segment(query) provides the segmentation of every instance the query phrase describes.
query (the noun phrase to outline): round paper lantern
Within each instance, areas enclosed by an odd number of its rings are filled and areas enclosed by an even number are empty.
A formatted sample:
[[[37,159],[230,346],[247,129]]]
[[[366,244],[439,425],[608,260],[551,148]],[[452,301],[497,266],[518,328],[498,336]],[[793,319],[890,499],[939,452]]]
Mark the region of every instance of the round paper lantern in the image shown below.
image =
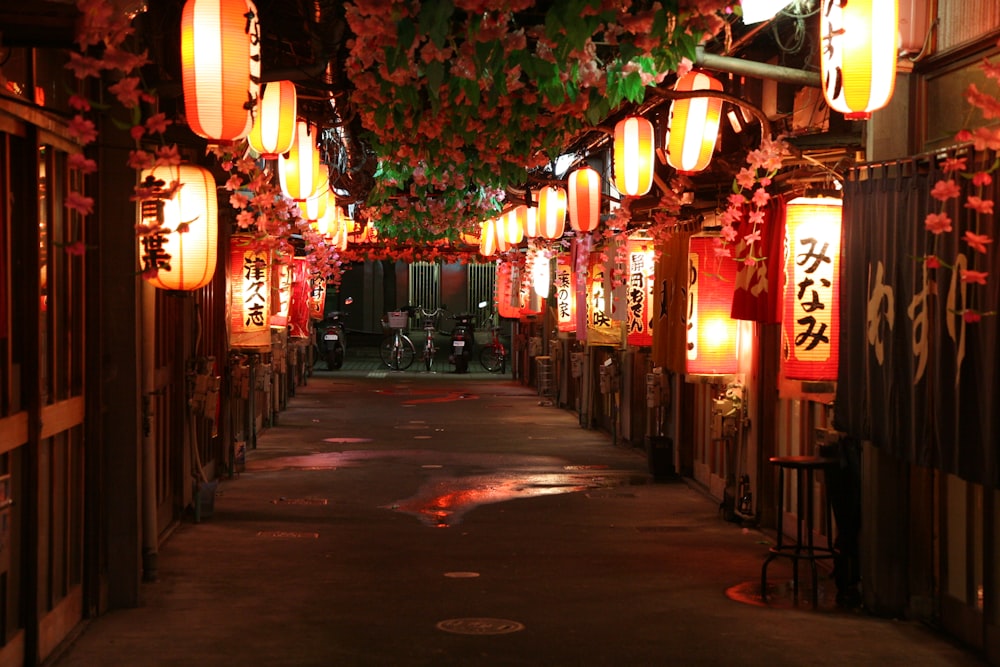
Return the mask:
[[[250,0],[187,0],[183,8],[181,22],[181,50],[182,80],[185,114],[191,130],[200,136],[216,142],[234,141],[247,135],[252,125],[251,102],[257,98],[259,85],[254,79],[252,69],[259,60],[259,36],[256,8]]]
[[[482,223],[479,241],[479,254],[484,257],[489,257],[496,253],[498,248],[498,239],[495,220],[491,218]]]
[[[141,174],[142,181],[150,177],[164,181],[176,181],[183,185],[176,189],[170,199],[150,199],[140,202],[140,213],[144,221],[159,220],[164,232],[141,236],[139,240],[139,255],[143,265],[142,276],[159,289],[186,291],[198,289],[208,284],[214,276],[216,266],[218,221],[217,207],[218,199],[215,180],[211,172],[199,166],[183,164],[175,167],[159,167],[154,170],[143,170]]]
[[[539,191],[537,216],[538,228],[538,235],[547,239],[557,239],[562,237],[565,227],[567,201],[566,192],[562,187],[546,186]]]
[[[535,206],[525,206],[524,209],[523,226],[524,230],[524,236],[528,238],[534,238],[539,236],[540,232],[538,216],[538,208]]]
[[[848,2],[823,2],[821,10],[820,48],[823,92],[829,106],[849,119],[861,120],[869,118],[872,111],[882,108],[889,102],[894,88],[897,58],[898,0],[852,0]]]
[[[686,371],[690,375],[715,375],[736,373],[738,369],[738,322],[731,317],[731,310],[738,266],[734,259],[727,256],[718,256],[715,251],[718,240],[716,236],[695,234],[689,240],[689,273]]]
[[[275,160],[278,155],[289,151],[295,138],[297,107],[297,95],[295,86],[291,81],[283,80],[266,84],[256,107],[254,122],[248,137],[249,146],[265,160]]]
[[[278,171],[280,187],[285,196],[298,202],[304,201],[315,192],[320,180],[320,168],[319,153],[308,123],[299,120],[296,127],[296,136],[292,146],[286,155],[278,155]]]
[[[654,132],[652,123],[645,118],[633,116],[623,119],[616,124],[614,135],[614,167],[615,187],[621,193],[628,196],[644,196],[650,189],[652,184],[655,160]]]
[[[495,222],[499,249],[504,252],[511,246],[519,244],[524,239],[524,231],[522,225],[522,220],[526,214],[519,215],[518,209],[522,207],[515,207],[505,212],[498,217]]]
[[[571,227],[578,232],[589,232],[595,230],[600,224],[601,187],[600,176],[597,171],[589,167],[583,167],[572,172],[568,178],[568,194],[567,201],[568,211]]]
[[[681,172],[697,172],[705,169],[710,162],[717,139],[722,105],[722,99],[707,97],[700,97],[689,99],[677,99],[672,102],[669,116],[666,149],[668,164]],[[692,71],[677,80],[673,90],[680,91],[709,90],[723,91],[721,82],[702,72]]]
[[[783,374],[790,379],[821,382],[836,380],[839,355],[839,275],[842,204],[841,199],[826,197],[799,197],[788,202],[786,210],[786,236],[787,244],[782,324]]]

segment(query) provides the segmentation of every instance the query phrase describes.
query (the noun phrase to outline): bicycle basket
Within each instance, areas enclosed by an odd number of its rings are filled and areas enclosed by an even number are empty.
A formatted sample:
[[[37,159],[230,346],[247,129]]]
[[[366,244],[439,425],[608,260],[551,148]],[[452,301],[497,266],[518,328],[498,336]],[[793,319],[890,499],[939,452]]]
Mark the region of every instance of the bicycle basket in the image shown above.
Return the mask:
[[[408,324],[408,313],[405,311],[388,311],[387,317],[389,328],[400,329],[406,328]]]
[[[423,330],[432,330],[436,328],[435,318],[425,317],[423,320]]]

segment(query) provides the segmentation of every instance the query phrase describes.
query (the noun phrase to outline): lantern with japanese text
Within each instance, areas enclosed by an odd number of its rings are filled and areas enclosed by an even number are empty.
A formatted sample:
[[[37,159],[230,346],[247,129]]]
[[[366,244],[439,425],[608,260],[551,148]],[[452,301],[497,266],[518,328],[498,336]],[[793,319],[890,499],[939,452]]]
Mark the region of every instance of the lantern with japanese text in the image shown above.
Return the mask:
[[[139,201],[140,226],[151,228],[154,232],[138,237],[142,276],[155,287],[168,290],[191,291],[207,285],[214,276],[217,258],[218,200],[215,180],[211,172],[199,166],[184,164],[173,167],[161,167],[141,171],[142,188],[149,196]]]
[[[247,138],[250,147],[266,160],[275,160],[279,154],[287,153],[291,148],[295,137],[297,111],[297,95],[294,83],[286,79],[266,84],[257,104],[252,128]]]
[[[821,2],[820,32],[822,84],[824,95],[830,107],[844,114],[847,119],[862,120],[870,118],[870,113],[887,105],[894,90],[897,59],[898,21],[898,0],[851,0],[851,2]]]
[[[308,123],[300,120],[296,126],[296,136],[291,148],[286,155],[278,155],[278,171],[280,187],[285,196],[298,202],[306,201],[316,191],[321,179],[319,152],[315,143],[315,138]]]
[[[538,225],[538,235],[544,238],[552,240],[563,237],[565,226],[567,203],[566,191],[562,188],[554,186],[545,186],[538,193],[537,221]]]
[[[716,375],[735,374],[738,369],[738,321],[731,318],[731,309],[738,265],[731,257],[715,252],[720,246],[718,236],[697,234],[690,237],[688,258],[689,272],[689,285],[687,307],[687,345],[686,372],[690,375]]]
[[[628,246],[629,265],[627,269],[626,298],[628,320],[627,321],[627,341],[629,345],[642,346],[652,345],[654,262],[652,239],[630,239]]]
[[[643,117],[633,116],[621,120],[616,124],[614,134],[614,168],[615,186],[620,193],[629,196],[644,196],[651,188],[655,162],[654,130],[651,122]]]
[[[515,285],[515,269],[510,262],[501,262],[497,264],[495,285],[497,313],[503,318],[518,319],[521,313],[520,288],[519,279]]]
[[[583,167],[572,172],[568,178],[568,187],[567,206],[571,227],[578,232],[590,232],[598,228],[600,222],[601,188],[600,176],[597,171],[589,167]]]
[[[270,326],[274,327],[283,328],[287,326],[291,303],[293,278],[291,267],[283,262],[276,262],[272,268],[272,296],[271,301],[273,306],[269,321]]]
[[[688,99],[676,99],[671,103],[668,125],[666,146],[667,160],[668,164],[681,172],[696,172],[704,170],[711,160],[717,140],[722,106],[722,99],[707,96]],[[674,87],[674,91],[723,91],[721,82],[702,72],[692,71],[678,79]]]
[[[313,320],[322,320],[324,316],[326,295],[326,279],[319,275],[314,275],[310,277],[309,294],[309,317]]]
[[[542,299],[547,299],[551,284],[551,260],[547,252],[543,250],[529,250],[527,261],[530,265],[531,287],[534,292]]]
[[[786,378],[819,382],[836,380],[839,353],[839,273],[842,200],[829,197],[799,197],[788,202],[786,212],[786,239],[787,243],[782,327],[783,373]]]
[[[259,94],[260,38],[256,7],[250,0],[187,0],[182,10],[181,25],[181,49],[182,83],[186,119],[193,132],[211,141],[228,142],[243,138],[251,129],[253,120],[251,110]]]
[[[260,244],[254,236],[247,234],[233,234],[230,243],[230,326],[231,346],[237,348],[270,349],[271,342],[269,321],[271,264],[271,251]]]
[[[557,326],[559,332],[573,332],[576,328],[576,290],[575,286],[576,274],[572,257],[568,252],[557,255],[555,275],[555,291]]]

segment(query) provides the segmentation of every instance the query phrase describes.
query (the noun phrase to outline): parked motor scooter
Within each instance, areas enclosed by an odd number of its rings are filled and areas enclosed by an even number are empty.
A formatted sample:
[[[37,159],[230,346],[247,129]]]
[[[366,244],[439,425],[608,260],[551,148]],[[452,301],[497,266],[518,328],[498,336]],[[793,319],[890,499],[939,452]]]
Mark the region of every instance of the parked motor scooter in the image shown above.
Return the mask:
[[[469,360],[473,358],[475,347],[475,315],[468,313],[459,313],[452,316],[455,321],[450,340],[450,347],[449,362],[455,365],[455,373],[464,373],[468,371]],[[479,308],[485,307],[486,301],[478,304]]]
[[[324,322],[322,333],[322,355],[329,370],[336,370],[342,368],[346,351],[346,341],[345,330],[341,318],[346,315],[346,311],[331,311]],[[349,297],[344,301],[344,305],[350,305],[354,300]]]

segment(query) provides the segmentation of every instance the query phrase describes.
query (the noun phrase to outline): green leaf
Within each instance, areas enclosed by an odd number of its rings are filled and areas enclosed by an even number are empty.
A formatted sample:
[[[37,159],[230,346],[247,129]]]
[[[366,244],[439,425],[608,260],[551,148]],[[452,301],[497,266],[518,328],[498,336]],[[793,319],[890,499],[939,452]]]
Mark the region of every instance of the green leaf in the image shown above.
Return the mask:
[[[450,32],[452,15],[454,14],[454,6],[451,0],[427,0],[421,5],[418,22],[421,33],[427,34],[431,41],[439,48],[444,48],[447,42],[447,38]]]
[[[413,43],[416,37],[416,27],[411,19],[407,17],[401,19],[397,24],[397,44],[400,49],[407,50]]]
[[[442,62],[438,61],[432,61],[426,65],[425,72],[425,76],[427,80],[427,88],[428,94],[432,103],[432,107],[436,109],[440,106],[440,90],[444,76],[444,66]]]

